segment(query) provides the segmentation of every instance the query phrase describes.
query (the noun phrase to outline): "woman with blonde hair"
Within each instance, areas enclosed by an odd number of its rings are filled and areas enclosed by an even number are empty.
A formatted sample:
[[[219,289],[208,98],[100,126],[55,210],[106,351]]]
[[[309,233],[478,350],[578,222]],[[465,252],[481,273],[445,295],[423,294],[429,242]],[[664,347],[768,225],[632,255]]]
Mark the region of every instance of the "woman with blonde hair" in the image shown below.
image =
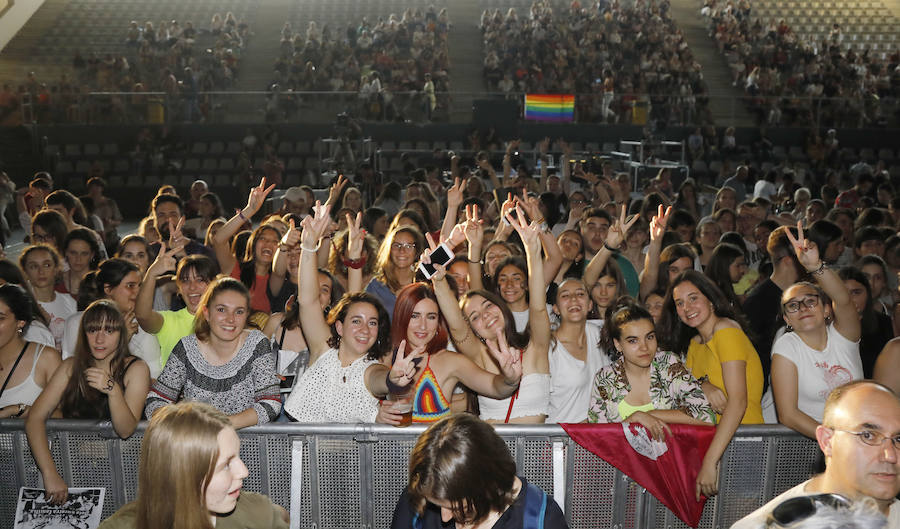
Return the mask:
[[[288,527],[287,515],[284,509],[259,494],[241,491],[243,481],[250,473],[240,457],[240,440],[226,415],[209,405],[196,402],[183,402],[164,407],[151,419],[142,440],[137,499],[126,505],[101,524],[101,529],[147,529],[161,527],[176,529],[280,529]]]

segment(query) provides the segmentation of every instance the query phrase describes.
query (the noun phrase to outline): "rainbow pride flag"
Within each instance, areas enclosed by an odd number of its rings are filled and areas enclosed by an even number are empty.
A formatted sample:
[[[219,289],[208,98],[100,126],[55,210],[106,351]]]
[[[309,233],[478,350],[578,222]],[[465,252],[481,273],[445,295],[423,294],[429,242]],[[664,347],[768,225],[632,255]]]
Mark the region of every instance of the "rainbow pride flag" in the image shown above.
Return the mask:
[[[570,122],[574,120],[575,95],[551,94],[525,94],[525,119],[540,121],[563,122]]]

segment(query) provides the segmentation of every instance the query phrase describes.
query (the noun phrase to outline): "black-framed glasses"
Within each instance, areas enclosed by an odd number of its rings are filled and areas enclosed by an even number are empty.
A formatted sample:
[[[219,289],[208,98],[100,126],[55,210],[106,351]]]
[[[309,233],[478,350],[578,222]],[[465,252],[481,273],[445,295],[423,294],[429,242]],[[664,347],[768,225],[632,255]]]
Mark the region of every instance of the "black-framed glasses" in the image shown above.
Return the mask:
[[[811,294],[806,296],[801,300],[795,300],[784,303],[783,308],[786,313],[794,313],[800,310],[801,306],[804,306],[809,309],[816,307],[820,301],[820,296],[817,294]]]
[[[875,430],[870,430],[852,431],[829,427],[829,429],[850,434],[855,436],[863,443],[870,446],[882,446],[885,440],[890,440],[895,450],[900,451],[900,435],[891,436],[887,436]]]
[[[830,493],[790,498],[782,502],[767,516],[766,527],[787,526],[806,519],[815,514],[820,506],[827,506],[834,509],[843,508],[849,508],[851,504],[850,500],[842,495]]]

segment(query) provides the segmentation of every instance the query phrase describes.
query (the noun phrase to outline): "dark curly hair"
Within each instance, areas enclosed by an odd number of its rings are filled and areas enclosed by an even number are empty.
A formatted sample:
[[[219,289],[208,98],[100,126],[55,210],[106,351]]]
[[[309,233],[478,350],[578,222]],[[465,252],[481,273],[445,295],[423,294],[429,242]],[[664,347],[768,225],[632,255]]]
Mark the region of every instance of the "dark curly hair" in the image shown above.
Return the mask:
[[[385,354],[390,351],[391,337],[391,322],[387,312],[377,297],[365,292],[346,293],[328,314],[326,321],[331,328],[331,337],[328,342],[329,347],[339,348],[341,337],[338,333],[335,325],[338,321],[344,322],[351,306],[357,303],[367,303],[373,306],[378,314],[378,335],[375,343],[367,352],[366,357],[373,360],[381,360]]]

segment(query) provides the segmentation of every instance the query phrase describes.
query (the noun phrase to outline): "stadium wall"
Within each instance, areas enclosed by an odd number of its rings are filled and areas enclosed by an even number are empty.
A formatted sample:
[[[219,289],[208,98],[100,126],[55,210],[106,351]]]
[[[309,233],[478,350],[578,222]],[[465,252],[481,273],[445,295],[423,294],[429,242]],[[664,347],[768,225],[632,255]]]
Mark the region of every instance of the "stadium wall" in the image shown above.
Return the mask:
[[[44,4],[44,0],[0,0],[0,52],[4,48],[27,22],[38,9]]]

